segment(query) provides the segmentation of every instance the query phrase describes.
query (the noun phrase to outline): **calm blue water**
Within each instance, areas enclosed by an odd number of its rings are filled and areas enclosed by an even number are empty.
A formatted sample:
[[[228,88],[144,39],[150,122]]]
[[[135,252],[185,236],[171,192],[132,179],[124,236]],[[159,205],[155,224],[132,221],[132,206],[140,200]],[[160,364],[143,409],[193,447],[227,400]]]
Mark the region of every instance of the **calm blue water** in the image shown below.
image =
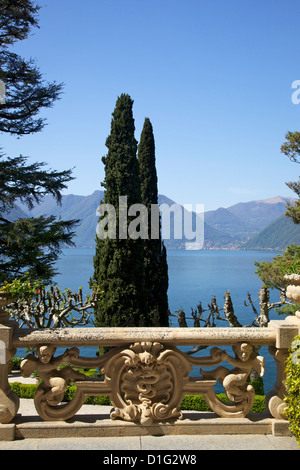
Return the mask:
[[[169,291],[168,289],[169,305],[172,314],[181,307],[188,315],[191,307],[195,307],[200,300],[205,307],[210,302],[212,295],[215,295],[220,308],[224,303],[224,295],[226,290],[230,291],[235,311],[241,323],[247,323],[253,319],[252,309],[244,307],[244,300],[247,300],[247,291],[251,293],[253,300],[257,298],[257,294],[261,286],[261,281],[255,273],[254,261],[271,260],[278,253],[267,251],[220,251],[210,250],[200,251],[168,251]],[[89,292],[88,282],[93,273],[93,263],[94,249],[69,249],[64,251],[57,264],[57,270],[61,273],[55,277],[55,281],[62,289],[66,287],[75,290],[82,286],[85,292]],[[178,326],[174,319],[172,326]],[[275,299],[277,293],[271,293]]]
[[[219,308],[223,307],[225,290],[230,290],[235,312],[241,324],[249,324],[254,318],[251,307],[245,307],[244,302],[247,298],[247,292],[251,293],[253,300],[257,299],[257,294],[261,286],[261,282],[255,272],[254,261],[270,260],[278,253],[266,251],[201,251],[168,251],[169,285],[168,295],[169,299],[169,306],[171,313],[175,313],[179,308],[183,309],[189,318],[192,307],[196,307],[200,300],[204,309],[210,303],[212,295],[215,295]],[[88,282],[93,273],[93,263],[94,249],[67,249],[63,254],[57,264],[57,268],[60,273],[55,279],[62,289],[67,287],[75,291],[82,285],[85,293],[89,293]],[[265,388],[266,392],[272,389],[275,381],[276,373],[274,361],[267,351],[267,347],[263,347],[260,352],[266,359],[266,373],[264,379]],[[96,348],[81,348],[81,355],[95,357]],[[171,326],[178,327],[177,318],[171,317]],[[277,295],[274,291],[271,295],[271,300],[278,300]],[[275,312],[270,315],[274,319],[279,318]],[[226,322],[222,322],[216,326],[227,326]],[[208,355],[208,350],[204,350],[201,355]],[[259,311],[259,305],[257,301],[255,306]],[[200,375],[195,370],[194,375]]]

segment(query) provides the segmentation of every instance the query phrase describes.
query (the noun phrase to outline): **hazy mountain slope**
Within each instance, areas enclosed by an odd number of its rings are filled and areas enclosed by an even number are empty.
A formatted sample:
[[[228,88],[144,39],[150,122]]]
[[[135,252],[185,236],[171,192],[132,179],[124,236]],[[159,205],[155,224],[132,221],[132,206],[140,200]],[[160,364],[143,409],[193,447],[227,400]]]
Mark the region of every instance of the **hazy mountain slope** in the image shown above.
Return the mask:
[[[227,208],[227,210],[240,219],[245,223],[249,225],[253,231],[259,231],[266,227],[269,224],[285,213],[286,209],[286,204],[288,201],[292,202],[295,200],[292,198],[285,198],[278,196],[276,197],[259,201],[252,201],[245,203],[238,203],[234,205]]]
[[[63,220],[76,219],[80,219],[81,221],[77,227],[76,231],[76,235],[73,240],[78,248],[89,248],[94,247],[94,243],[97,221],[96,211],[104,194],[103,191],[98,190],[87,196],[74,195],[72,194],[62,196],[62,202],[60,206],[52,196],[46,196],[39,205],[35,206],[31,212],[31,215],[35,217],[43,214],[48,215],[53,215],[57,217],[61,217]]]
[[[300,225],[297,225],[292,222],[291,219],[283,215],[274,221],[261,231],[248,240],[242,247],[245,249],[261,249],[284,250],[286,246],[290,245],[294,243],[300,246]]]
[[[277,197],[262,201],[251,201],[247,203],[238,203],[226,209],[220,208],[214,211],[209,211],[204,214],[204,249],[232,249],[239,248],[239,244],[263,229],[285,212],[287,198]],[[31,216],[38,216],[42,214],[60,216],[63,220],[74,219],[80,219],[81,221],[77,228],[74,240],[78,248],[93,248],[95,244],[95,236],[98,219],[96,212],[105,192],[98,190],[89,195],[85,196],[71,194],[62,196],[62,204],[58,205],[52,196],[46,196],[41,203],[30,212]],[[165,241],[166,247],[170,249],[186,249],[186,244],[190,242],[184,237],[178,240],[174,239],[174,231],[171,223],[171,237]],[[176,203],[165,195],[159,195],[159,204],[166,204],[170,206]],[[267,248],[272,248],[275,242],[272,240],[272,246],[267,246],[269,242],[260,242]],[[193,212],[193,230],[195,230],[196,216]],[[20,205],[19,210],[26,212],[26,207]],[[182,218],[182,233],[184,236],[184,222]]]
[[[241,240],[249,237],[249,233],[253,233],[254,230],[252,226],[240,218],[235,215],[227,209],[221,207],[217,210],[205,212],[205,222],[211,227],[221,232],[227,233],[235,239]]]
[[[16,205],[9,211],[7,211],[1,214],[3,217],[4,218],[11,222],[13,222],[21,218],[27,218],[31,216],[27,214],[29,211],[27,212],[17,205]]]
[[[96,212],[104,193],[98,190],[88,196],[66,195],[62,196],[62,204],[58,205],[52,196],[46,196],[40,205],[35,207],[31,212],[32,216],[37,216],[42,214],[53,215],[60,217],[65,220],[70,219],[80,219],[81,221],[77,228],[74,240],[78,248],[94,248],[96,228],[98,219]],[[205,243],[206,247],[216,246],[220,248],[233,242],[231,236],[225,233],[221,232],[210,226],[204,220],[204,229]],[[168,249],[186,249],[185,243],[190,241],[184,237],[184,225],[182,225],[182,230],[183,238],[179,240],[174,239],[174,231],[171,223],[171,238],[164,241]],[[176,203],[169,198],[163,195],[159,195],[158,201],[160,205],[165,204],[171,206]],[[195,229],[195,214],[193,214],[193,229]]]

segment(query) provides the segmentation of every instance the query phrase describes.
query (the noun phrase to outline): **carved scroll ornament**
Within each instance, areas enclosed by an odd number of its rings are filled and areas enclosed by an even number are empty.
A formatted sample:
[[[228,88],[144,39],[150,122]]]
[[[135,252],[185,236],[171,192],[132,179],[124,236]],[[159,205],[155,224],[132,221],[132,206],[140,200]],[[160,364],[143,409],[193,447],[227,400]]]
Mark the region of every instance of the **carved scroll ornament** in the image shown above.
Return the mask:
[[[247,381],[252,369],[256,370],[261,377],[264,373],[264,357],[256,355],[251,344],[244,342],[240,342],[232,347],[236,357],[231,357],[227,352],[216,347],[212,348],[210,352],[211,356],[207,358],[195,358],[191,359],[194,365],[211,366],[226,361],[235,368],[229,369],[223,366],[220,366],[213,370],[209,371],[200,370],[204,379],[208,380],[217,379],[223,387],[228,398],[233,403],[223,403],[211,389],[205,396],[205,399],[213,411],[214,411],[221,417],[245,417],[251,409],[255,398],[255,392],[253,388]]]
[[[42,380],[37,389],[34,399],[36,409],[41,417],[45,420],[64,420],[73,416],[82,405],[85,397],[81,394],[70,402],[59,406],[63,398],[66,389],[70,381],[79,380],[85,380],[85,375],[76,371],[69,366],[65,367],[60,370],[56,369],[65,361],[71,361],[79,356],[79,352],[78,348],[67,349],[61,356],[55,357],[53,356],[55,352],[56,348],[51,345],[44,345],[36,347],[37,357],[32,354],[28,355],[21,363],[21,372],[24,377],[28,377],[35,369]]]
[[[34,399],[36,408],[40,416],[45,420],[66,420],[73,416],[81,407],[87,394],[99,395],[105,392],[109,394],[114,410],[111,414],[112,419],[120,418],[129,421],[137,421],[143,424],[150,424],[154,421],[181,418],[179,407],[184,393],[183,389],[189,378],[189,372],[192,367],[186,357],[178,350],[172,347],[166,348],[158,342],[142,342],[133,344],[125,348],[115,348],[100,358],[79,358],[79,349],[75,348],[68,349],[60,356],[54,358],[55,348],[50,345],[37,346],[37,356],[30,354],[21,362],[21,371],[23,376],[28,376],[36,369],[42,381],[38,388]],[[85,367],[95,366],[100,367],[105,379],[101,381],[86,380],[85,376],[68,366],[59,370],[58,368],[64,361]],[[61,404],[66,389],[71,380],[77,385],[77,391],[70,403]]]
[[[189,379],[190,363],[180,351],[171,347],[166,348],[158,342],[142,342],[133,344],[127,349],[121,350],[108,361],[103,369],[106,379],[110,383],[111,391],[111,400],[115,408],[111,415],[112,419],[121,418],[128,421],[136,421],[148,425],[155,421],[178,418],[182,417],[179,407],[184,393],[183,388]]]
[[[256,355],[250,343],[241,342],[232,347],[236,357],[231,357],[227,352],[215,347],[211,349],[210,356],[197,358],[188,356],[173,346],[167,346],[157,342],[137,342],[124,347],[116,347],[100,358],[80,358],[78,348],[67,349],[61,356],[54,357],[55,349],[52,345],[37,346],[37,356],[29,355],[21,362],[21,370],[24,376],[28,376],[36,369],[42,381],[35,395],[35,406],[40,416],[45,420],[65,420],[71,418],[79,410],[88,394],[97,395],[108,394],[114,407],[111,416],[112,420],[118,418],[143,424],[150,425],[154,422],[183,418],[179,407],[185,393],[203,394],[204,398],[212,410],[222,417],[245,417],[252,407],[255,395],[253,387],[247,383],[247,378],[253,368],[262,376],[264,372],[264,358]],[[86,376],[68,366],[61,369],[57,368],[65,361],[83,367],[99,367],[105,380],[86,380]],[[188,376],[193,366],[210,367],[221,363],[225,360],[235,368],[231,369],[221,366],[209,371],[200,370],[202,377],[193,380]],[[61,404],[67,386],[72,381],[78,387],[72,402]],[[213,388],[217,380],[222,384],[228,398],[232,403],[224,403],[217,397]]]

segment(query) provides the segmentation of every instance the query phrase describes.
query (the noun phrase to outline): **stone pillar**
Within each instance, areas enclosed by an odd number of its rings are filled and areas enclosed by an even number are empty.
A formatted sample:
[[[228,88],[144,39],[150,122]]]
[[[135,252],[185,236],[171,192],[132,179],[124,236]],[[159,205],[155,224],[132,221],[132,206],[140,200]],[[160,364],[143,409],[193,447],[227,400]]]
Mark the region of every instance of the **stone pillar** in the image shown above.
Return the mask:
[[[285,372],[286,362],[288,355],[288,351],[295,336],[300,334],[300,318],[297,316],[290,316],[282,321],[273,320],[269,322],[268,328],[273,329],[276,333],[276,340],[275,347],[270,347],[269,350],[273,356],[277,367],[277,378],[273,390],[266,395],[266,405],[274,418],[278,420],[287,419],[284,412],[286,407],[284,400],[286,395],[285,378]]]
[[[14,355],[16,351],[11,345],[12,335],[14,323],[12,322],[7,322],[7,324],[0,323],[0,423],[4,424],[9,423],[15,416],[19,407],[19,397],[13,392],[11,390],[8,380],[8,364],[10,360]]]

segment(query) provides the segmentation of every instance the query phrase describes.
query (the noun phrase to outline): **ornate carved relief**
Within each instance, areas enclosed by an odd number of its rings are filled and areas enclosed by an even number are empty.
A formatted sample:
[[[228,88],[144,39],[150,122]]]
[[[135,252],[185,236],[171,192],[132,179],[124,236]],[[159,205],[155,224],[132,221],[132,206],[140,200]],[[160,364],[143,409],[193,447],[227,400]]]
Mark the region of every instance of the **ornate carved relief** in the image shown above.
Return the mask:
[[[269,351],[273,356],[276,363],[277,369],[277,378],[273,390],[269,392],[266,396],[266,404],[270,412],[275,419],[287,419],[285,414],[285,410],[287,406],[284,400],[286,394],[285,379],[285,373],[286,361],[288,357],[288,349],[278,349],[274,347],[269,347]]]
[[[227,396],[233,403],[228,404],[222,403],[211,389],[204,397],[211,408],[221,417],[243,417],[247,415],[251,409],[254,401],[255,395],[253,387],[247,383],[247,379],[252,369],[256,370],[261,377],[264,373],[264,358],[255,354],[251,344],[244,342],[240,342],[232,347],[235,354],[234,358],[227,354],[227,352],[216,347],[211,349],[211,356],[207,358],[192,359],[193,365],[211,366],[226,361],[234,367],[234,369],[229,369],[223,366],[219,366],[215,370],[207,371],[200,369],[200,371],[205,380],[217,379],[224,388]]]
[[[36,347],[37,357],[32,354],[28,355],[21,363],[21,371],[23,376],[28,377],[35,369],[42,380],[36,392],[34,400],[36,408],[40,416],[45,420],[64,420],[73,416],[82,405],[85,397],[83,393],[78,393],[70,403],[58,406],[62,400],[66,389],[71,380],[85,380],[85,375],[74,370],[69,366],[65,367],[60,370],[56,369],[65,361],[72,362],[72,359],[78,358],[79,352],[78,348],[67,349],[61,356],[55,357],[53,356],[55,352],[56,348],[51,345],[44,345]]]
[[[86,395],[92,392],[93,395],[108,393],[114,408],[111,414],[112,419],[120,418],[128,421],[139,422],[144,425],[150,425],[155,421],[178,419],[182,417],[179,407],[185,393],[195,393],[202,394],[212,410],[222,417],[244,417],[251,409],[255,394],[252,386],[247,383],[247,378],[253,368],[262,376],[264,372],[264,359],[254,353],[252,346],[248,343],[242,342],[232,347],[236,357],[231,357],[227,352],[215,347],[211,349],[210,357],[194,358],[186,355],[173,346],[166,346],[158,342],[137,342],[128,346],[115,348],[100,358],[80,358],[78,348],[67,349],[61,356],[54,357],[55,349],[52,345],[37,346],[37,357],[31,354],[21,362],[22,375],[29,376],[35,368],[42,379],[35,396],[35,406],[40,416],[46,420],[64,420],[73,416],[83,404]],[[85,376],[68,366],[60,370],[56,369],[64,360],[73,365],[101,367],[101,371],[104,375],[104,381],[85,380]],[[200,370],[202,378],[190,381],[189,373],[194,365],[203,367],[221,364],[224,360],[235,367],[230,370],[222,365],[211,371]],[[66,404],[61,404],[66,387],[73,380],[77,386],[77,391],[72,401]],[[216,397],[213,387],[217,380],[222,384],[231,403],[223,403]]]
[[[173,347],[166,348],[158,342],[135,343],[128,348],[121,350],[108,361],[103,369],[106,379],[110,383],[111,391],[111,400],[115,408],[111,415],[112,419],[121,418],[128,421],[138,421],[142,424],[148,425],[155,421],[170,419],[181,418],[181,413],[179,409],[183,394],[183,388],[189,379],[190,363],[180,351]]]
[[[8,423],[13,419],[17,412],[19,407],[19,397],[13,392],[12,392],[8,382],[8,364],[10,360],[14,355],[17,349],[5,349],[5,360],[1,361],[0,368],[0,423],[4,424]]]
[[[42,381],[37,390],[35,397],[35,406],[40,416],[45,420],[64,420],[73,416],[83,404],[86,394],[93,389],[93,394],[108,393],[115,408],[111,415],[112,419],[120,418],[130,421],[138,421],[144,424],[150,424],[154,421],[181,418],[179,406],[183,396],[183,387],[188,382],[191,366],[187,358],[178,350],[172,347],[166,348],[158,342],[144,342],[132,344],[126,348],[115,348],[102,357],[96,359],[79,357],[79,350],[75,348],[68,349],[60,356],[54,358],[55,348],[50,345],[37,346],[37,357],[32,354],[27,356],[21,363],[21,371],[24,376],[28,376],[36,369]],[[105,377],[104,381],[97,382],[89,381],[83,382],[86,376],[75,371],[69,366],[60,370],[56,369],[64,360],[74,365],[89,366],[103,366],[101,370]],[[78,384],[77,392],[72,401],[66,404],[60,404],[67,386],[72,381]]]

